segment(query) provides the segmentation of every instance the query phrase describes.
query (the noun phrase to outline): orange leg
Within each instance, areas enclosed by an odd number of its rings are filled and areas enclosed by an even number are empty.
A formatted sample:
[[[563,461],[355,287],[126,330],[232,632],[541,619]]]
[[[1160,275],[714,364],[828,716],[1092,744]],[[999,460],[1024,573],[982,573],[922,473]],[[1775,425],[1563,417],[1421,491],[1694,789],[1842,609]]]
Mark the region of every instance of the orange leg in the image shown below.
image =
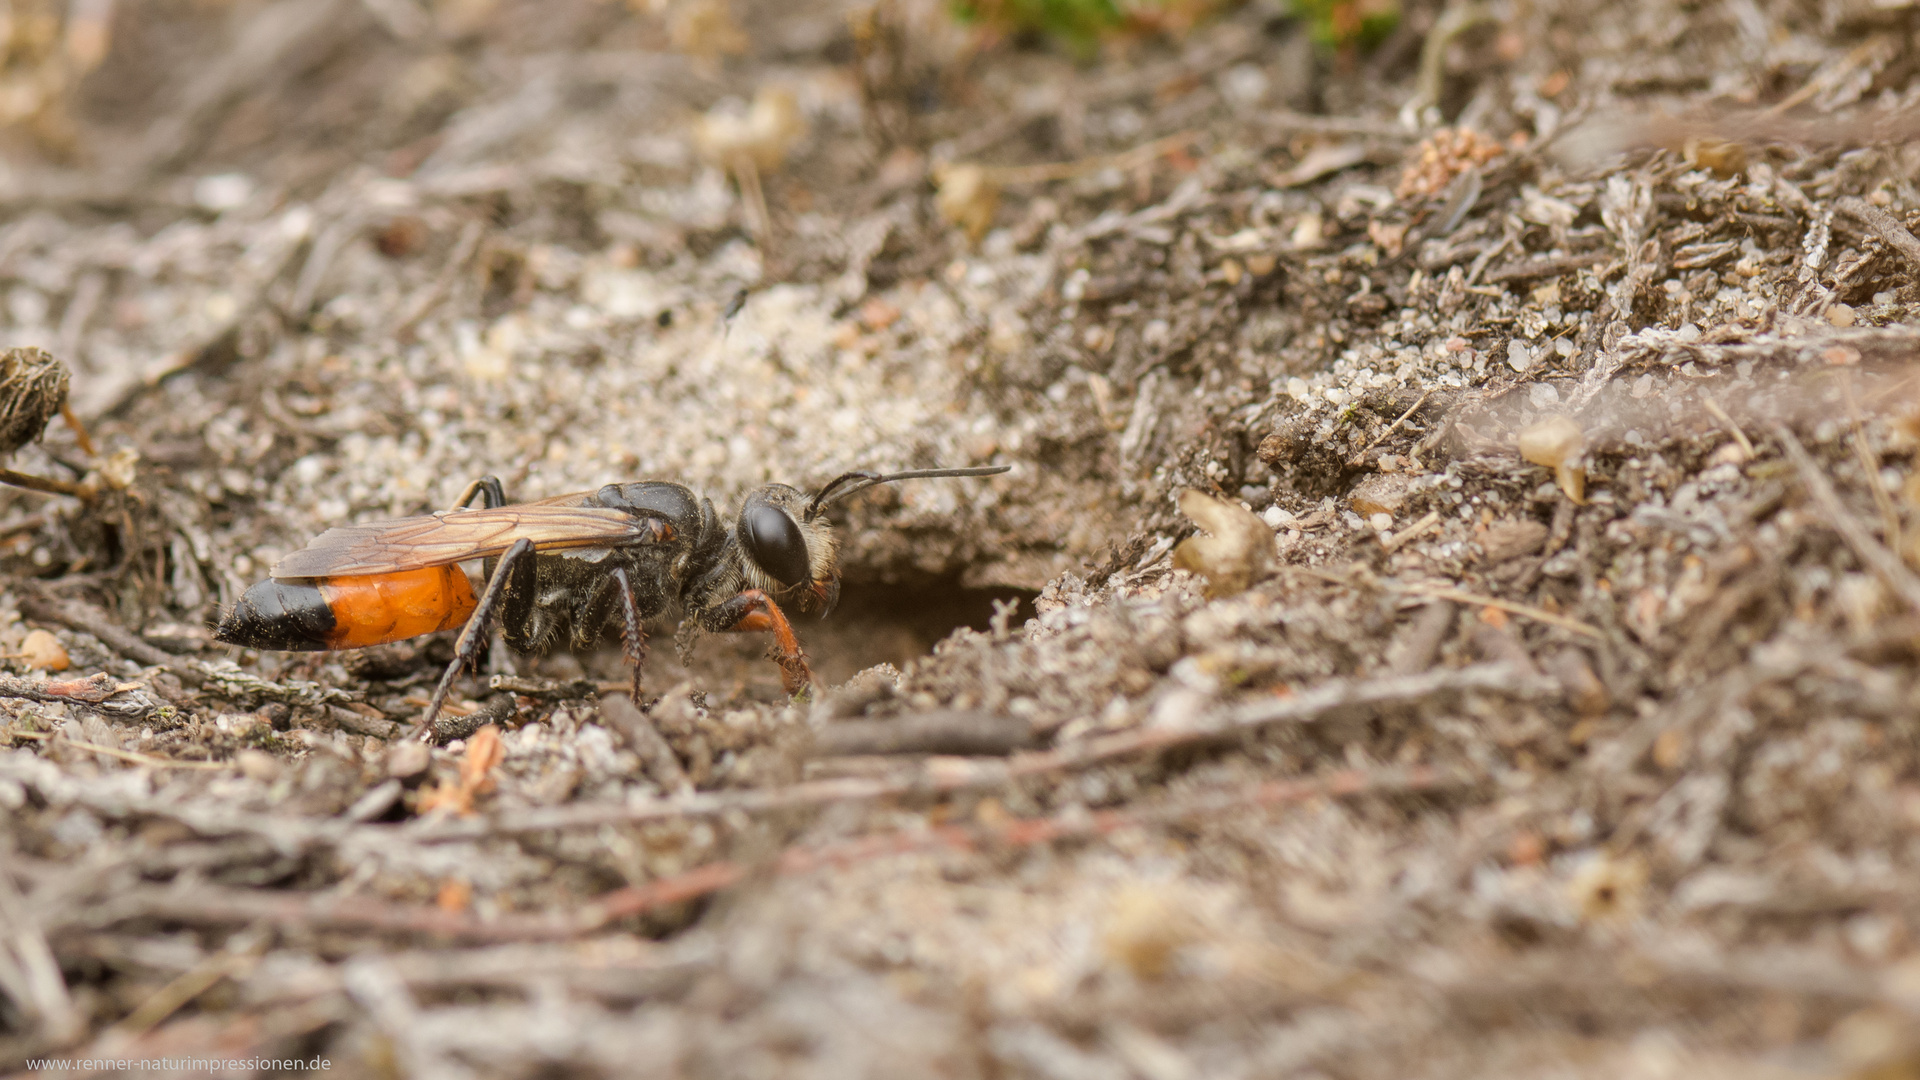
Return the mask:
[[[773,634],[776,653],[775,660],[781,670],[784,691],[794,696],[816,681],[793,629],[782,611],[766,593],[755,588],[743,591],[715,608],[701,621],[710,628],[726,632],[756,632],[769,631]]]

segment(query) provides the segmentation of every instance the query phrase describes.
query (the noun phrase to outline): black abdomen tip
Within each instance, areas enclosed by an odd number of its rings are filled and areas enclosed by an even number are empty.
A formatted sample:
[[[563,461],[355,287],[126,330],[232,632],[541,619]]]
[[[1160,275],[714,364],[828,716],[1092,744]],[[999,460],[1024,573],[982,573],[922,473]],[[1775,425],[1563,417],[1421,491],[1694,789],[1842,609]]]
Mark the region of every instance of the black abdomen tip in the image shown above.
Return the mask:
[[[321,651],[329,648],[328,641],[335,628],[335,617],[317,583],[306,581],[287,582],[268,580],[252,586],[221,618],[213,633],[217,640],[238,646],[288,651]]]

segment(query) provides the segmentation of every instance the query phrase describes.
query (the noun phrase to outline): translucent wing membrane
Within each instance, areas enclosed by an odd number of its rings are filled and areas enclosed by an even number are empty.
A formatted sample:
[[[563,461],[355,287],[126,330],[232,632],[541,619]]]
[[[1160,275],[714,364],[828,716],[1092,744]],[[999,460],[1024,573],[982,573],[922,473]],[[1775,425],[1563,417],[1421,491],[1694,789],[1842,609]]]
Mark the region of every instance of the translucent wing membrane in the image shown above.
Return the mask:
[[[277,579],[382,574],[497,556],[523,537],[544,551],[663,542],[671,537],[671,526],[657,519],[637,518],[621,510],[563,504],[579,496],[565,496],[545,502],[479,510],[454,511],[333,528],[321,534],[304,548],[280,560],[270,572]]]

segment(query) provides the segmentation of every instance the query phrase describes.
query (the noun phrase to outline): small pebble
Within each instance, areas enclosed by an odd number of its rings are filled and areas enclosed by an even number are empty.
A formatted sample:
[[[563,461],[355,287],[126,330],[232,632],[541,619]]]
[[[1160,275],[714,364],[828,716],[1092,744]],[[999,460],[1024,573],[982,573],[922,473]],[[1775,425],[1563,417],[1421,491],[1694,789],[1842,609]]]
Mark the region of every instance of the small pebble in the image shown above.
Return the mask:
[[[67,670],[71,665],[70,657],[56,636],[45,629],[36,629],[29,632],[23,640],[20,656],[30,668],[54,672]]]
[[[1535,359],[1533,352],[1530,348],[1516,339],[1510,342],[1507,349],[1506,360],[1509,367],[1516,373],[1524,373],[1532,367]]]
[[[1828,309],[1827,314],[1828,321],[1834,326],[1843,328],[1853,326],[1856,321],[1856,315],[1853,308],[1845,304],[1836,304]]]
[[[1393,520],[1390,514],[1383,513],[1376,513],[1369,516],[1368,523],[1376,532],[1385,532],[1392,528]]]
[[[282,767],[278,759],[263,751],[251,748],[243,748],[235,756],[235,761],[242,774],[248,778],[263,783],[271,783],[281,775]]]
[[[387,757],[387,772],[390,777],[404,780],[421,774],[430,765],[431,749],[423,743],[408,740],[391,745]]]

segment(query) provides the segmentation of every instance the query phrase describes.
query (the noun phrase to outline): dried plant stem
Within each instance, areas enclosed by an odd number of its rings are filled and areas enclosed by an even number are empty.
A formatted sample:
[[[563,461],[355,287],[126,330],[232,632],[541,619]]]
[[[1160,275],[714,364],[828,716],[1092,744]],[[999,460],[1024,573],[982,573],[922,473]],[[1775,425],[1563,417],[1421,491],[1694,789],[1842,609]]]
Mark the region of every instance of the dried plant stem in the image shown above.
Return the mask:
[[[690,797],[626,804],[578,805],[499,816],[391,827],[394,834],[419,843],[453,842],[496,836],[740,813],[766,813],[913,795],[934,795],[998,787],[1015,780],[1087,768],[1118,759],[1231,739],[1276,723],[1308,723],[1348,709],[1402,707],[1457,693],[1490,693],[1518,699],[1545,700],[1561,694],[1559,684],[1501,663],[1477,665],[1397,676],[1331,680],[1286,697],[1260,701],[1200,718],[1185,726],[1136,729],[1087,739],[1050,751],[1018,755],[1006,760],[930,759],[923,765],[890,777],[812,781],[773,789],[698,794]]]
[[[85,499],[93,493],[79,483],[52,479],[19,472],[9,469],[0,468],[0,483],[48,494],[62,495]]]
[[[1001,186],[1012,186],[1068,180],[1110,168],[1124,172],[1143,166],[1168,153],[1192,143],[1197,136],[1195,131],[1183,131],[1153,140],[1114,154],[1096,156],[1073,161],[1023,166],[990,167],[987,171],[990,177]]]
[[[208,886],[190,889],[142,887],[118,895],[112,903],[114,919],[159,918],[200,926],[260,922],[282,927],[433,934],[494,942],[565,939],[594,933],[619,920],[706,896],[741,883],[762,869],[745,863],[722,861],[643,885],[615,890],[569,912],[488,917],[358,896],[338,897],[304,893],[270,893]],[[982,826],[949,826],[926,830],[903,830],[830,845],[788,848],[765,867],[777,876],[792,876],[897,855],[936,850],[968,851],[1033,846],[1058,840],[1104,836],[1123,828],[1180,821],[1255,807],[1275,807],[1322,799],[1364,795],[1428,793],[1474,785],[1478,778],[1453,772],[1420,767],[1371,771],[1342,771],[1321,778],[1271,781],[1229,792],[1206,794],[1146,809],[1082,812]]]
[[[1861,465],[1871,495],[1882,518],[1884,539],[1887,547],[1896,552],[1903,550],[1902,531],[1899,512],[1886,488],[1880,482],[1882,465],[1866,434],[1865,422],[1850,372],[1843,371],[1841,384],[1851,421],[1851,444]]]
[[[198,685],[197,675],[181,663],[181,658],[155,646],[117,624],[101,609],[79,601],[58,598],[41,592],[21,590],[18,602],[22,613],[35,620],[53,623],[90,634],[122,656],[144,665],[169,667],[187,683]]]
[[[76,1008],[40,922],[15,884],[8,866],[10,852],[0,847],[0,994],[13,1001],[19,1012],[39,1027],[41,1040],[56,1045],[68,1044],[83,1031],[85,1020]]]
[[[1426,403],[1433,391],[1429,389],[1422,392],[1419,398],[1364,448],[1349,461],[1353,464],[1357,464],[1364,458],[1365,454],[1378,446]]]
[[[225,770],[234,767],[230,762],[202,762],[167,759],[78,740],[61,738],[47,733],[27,732],[14,732],[10,737],[38,741],[55,741],[73,748],[110,757],[146,767],[197,770]]]
[[[1809,494],[1818,505],[1826,523],[1836,531],[1866,566],[1915,611],[1920,611],[1920,580],[1894,553],[1883,546],[1844,504],[1833,485],[1790,429],[1784,425],[1776,425],[1775,432],[1789,459],[1796,468]]]
[[[1920,270],[1920,242],[1909,229],[1887,212],[1855,196],[1845,196],[1835,200],[1834,206],[1837,210],[1867,225],[1880,238],[1904,257],[1913,269]]]
[[[391,332],[391,336],[402,339],[411,337],[418,324],[425,320],[452,288],[458,276],[472,259],[478,248],[485,231],[482,221],[471,219],[463,224],[454,244],[447,263],[425,292],[410,306]]]
[[[97,455],[97,450],[86,427],[73,411],[69,402],[63,401],[60,407],[60,414],[74,434],[78,445],[85,454],[92,456]]]
[[[1726,428],[1744,454],[1746,460],[1752,460],[1757,456],[1753,444],[1738,423],[1711,397],[1703,395],[1701,399],[1703,407]]]
[[[263,939],[248,934],[250,940],[241,947],[230,946],[205,958],[199,964],[178,976],[154,993],[105,1034],[102,1041],[109,1045],[119,1042],[129,1042],[144,1034],[208,990],[222,979],[251,965],[254,949],[265,944]]]
[[[1460,603],[1495,608],[1561,628],[1598,640],[1605,640],[1605,635],[1599,630],[1587,624],[1532,605],[1465,591],[1455,587],[1428,583],[1405,584],[1376,581],[1369,586],[1387,591],[1456,601]],[[1349,577],[1309,567],[1294,566],[1287,569],[1338,584],[1350,586],[1355,584]]]

